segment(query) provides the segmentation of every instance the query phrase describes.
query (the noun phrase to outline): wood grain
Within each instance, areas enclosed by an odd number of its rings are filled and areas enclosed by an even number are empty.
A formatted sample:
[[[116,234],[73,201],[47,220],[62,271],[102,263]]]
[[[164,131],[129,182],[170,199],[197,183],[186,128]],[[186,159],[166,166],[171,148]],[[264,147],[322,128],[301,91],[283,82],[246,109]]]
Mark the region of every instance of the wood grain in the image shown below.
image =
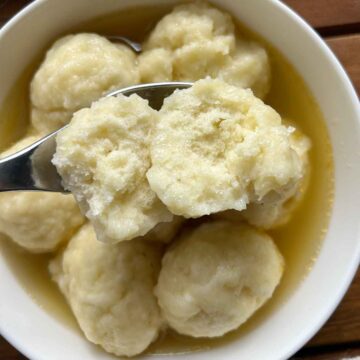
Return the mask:
[[[337,26],[346,26],[360,24],[360,0],[284,0],[284,2],[306,19],[314,28],[327,28]]]
[[[0,27],[10,18],[19,11],[25,6],[32,1],[30,0],[0,0]]]
[[[313,26],[322,34],[333,34],[342,36],[332,36],[325,39],[344,66],[353,82],[355,87],[360,95],[360,0],[285,0],[284,2],[298,12]],[[293,357],[294,360],[338,360],[351,357],[360,356],[360,269],[346,296],[336,311],[319,333],[308,343],[306,347]],[[31,1],[27,0],[0,0],[0,27],[12,16]],[[0,360],[25,360],[27,359],[9,345],[4,339],[0,337]]]
[[[352,343],[359,342],[360,347],[360,270],[358,270],[357,274],[349,290],[338,308],[318,334],[310,341],[309,345],[313,346],[347,343]]]
[[[4,339],[0,336],[0,360],[26,360],[28,359],[21,354],[14,348]]]
[[[360,34],[354,34],[350,35],[326,38],[328,44],[336,54],[348,73],[354,85],[357,90],[358,95],[360,95]]]
[[[308,21],[312,26],[319,29],[337,26],[360,25],[360,0],[284,0],[283,2],[292,8]],[[32,1],[30,0],[0,0],[0,26],[23,7]]]
[[[324,348],[318,349],[310,349],[310,351],[305,350],[298,353],[293,357],[292,356],[291,360],[336,360],[353,359],[355,358],[359,360],[360,352],[360,347],[353,348],[349,348],[341,349],[328,348],[328,349]]]

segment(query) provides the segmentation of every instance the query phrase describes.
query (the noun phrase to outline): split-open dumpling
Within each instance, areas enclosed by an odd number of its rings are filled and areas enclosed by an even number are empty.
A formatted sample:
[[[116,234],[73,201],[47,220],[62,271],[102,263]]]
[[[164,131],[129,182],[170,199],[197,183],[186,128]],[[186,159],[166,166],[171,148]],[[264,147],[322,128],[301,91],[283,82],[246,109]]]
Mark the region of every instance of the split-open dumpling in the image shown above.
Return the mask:
[[[53,161],[62,177],[65,187],[73,193],[83,211],[93,224],[99,240],[114,243],[135,238],[144,235],[159,223],[172,220],[172,215],[162,203],[150,187],[145,174],[151,165],[149,149],[152,127],[157,121],[157,112],[148,106],[148,102],[136,95],[129,96],[119,95],[117,97],[105,98],[93,103],[91,107],[80,110],[75,114],[67,128],[61,131],[57,136],[57,148]]]

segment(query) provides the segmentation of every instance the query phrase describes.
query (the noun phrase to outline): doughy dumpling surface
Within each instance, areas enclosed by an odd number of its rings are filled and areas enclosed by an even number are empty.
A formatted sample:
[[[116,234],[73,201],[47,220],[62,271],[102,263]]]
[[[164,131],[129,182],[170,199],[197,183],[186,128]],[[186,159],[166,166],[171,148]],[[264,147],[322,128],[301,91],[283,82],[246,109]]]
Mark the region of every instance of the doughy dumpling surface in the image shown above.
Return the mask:
[[[174,10],[159,21],[147,40],[144,44],[144,52],[139,58],[139,65],[140,77],[143,82],[158,81],[195,81],[209,76],[213,78],[220,78],[236,86],[252,89],[257,96],[263,98],[267,93],[270,87],[270,68],[269,61],[266,51],[259,45],[241,40],[236,40],[234,25],[229,15],[203,2],[176,6]]]
[[[59,133],[57,137],[57,148],[53,161],[62,177],[65,187],[73,193],[83,211],[93,224],[99,240],[114,243],[144,235],[156,225],[161,222],[172,221],[172,215],[161,202],[150,188],[145,174],[150,166],[149,146],[151,129],[157,120],[157,112],[150,108],[145,100],[136,95],[128,97],[120,95],[116,97],[105,98],[93,103],[90,108],[83,109],[76,113],[68,127]]]
[[[163,323],[153,290],[159,272],[161,255],[160,249],[152,244],[139,239],[114,245],[100,243],[96,239],[95,232],[90,224],[85,224],[71,240],[67,247],[50,265],[50,272],[65,296],[81,328],[88,340],[103,347],[107,351],[119,356],[132,356],[142,352],[156,339]]]
[[[211,223],[205,223],[196,228],[181,235],[167,251],[163,258],[156,293],[163,317],[173,329],[182,334],[197,337],[217,337],[237,328],[271,297],[282,276],[284,265],[283,259],[271,238],[267,235],[245,224],[236,224],[223,221]]]
[[[53,193],[41,192],[21,192],[17,191],[0,193],[0,232],[5,234],[18,244],[31,252],[49,252],[54,250],[62,243],[68,240],[77,229],[81,226],[84,221],[77,204],[72,195],[65,195]],[[0,156],[4,157],[14,153],[28,146],[39,139],[35,136],[28,136],[19,141]]]
[[[283,196],[278,196],[273,199],[257,203],[256,202],[249,205],[241,214],[249,223],[261,228],[268,229],[274,228],[285,224],[290,220],[291,216],[300,203],[306,191],[310,175],[310,167],[308,155],[311,145],[310,139],[299,130],[292,127],[292,131],[290,135],[290,140],[291,146],[298,155],[301,161],[301,166],[303,175],[302,180],[298,182],[298,184],[287,192],[283,192]],[[287,123],[286,119],[284,122]]]
[[[170,243],[175,237],[179,231],[185,220],[183,217],[178,216],[174,216],[172,221],[168,222],[162,222],[157,225],[150,231],[145,236],[148,240],[157,242],[166,243]]]
[[[229,58],[224,66],[219,70],[218,78],[219,78],[232,85],[247,88],[251,88],[255,95],[260,98],[264,98],[270,89],[271,75],[270,65],[267,53],[264,48],[254,42],[238,41],[236,50],[231,58]]]
[[[229,209],[244,210],[249,202],[257,202],[274,193],[281,194],[296,186],[303,176],[300,158],[291,146],[289,128],[281,124],[281,118],[274,110],[255,97],[250,90],[246,90],[229,85],[219,80],[206,79],[196,82],[191,88],[176,92],[166,99],[159,115],[151,145],[151,154],[152,166],[146,174],[151,187],[172,213],[186,217],[197,217]]]
[[[180,5],[175,7],[172,12],[164,16],[157,24],[144,45],[146,50],[156,48],[163,48],[171,50],[176,50],[189,44],[195,43],[199,43],[218,38],[222,39],[229,44],[229,50],[234,44],[234,26],[230,15],[220,11],[204,2],[198,2],[191,4]]]
[[[139,74],[136,64],[135,54],[127,46],[119,44],[113,44],[105,38],[96,34],[84,33],[66,36],[56,41],[47,53],[44,61],[36,73],[31,84],[32,124],[35,129],[43,133],[53,131],[69,122],[73,112],[87,106],[107,93],[112,90],[134,84],[139,82]]]
[[[213,218],[220,219],[227,219],[233,221],[241,221],[245,219],[251,224],[264,229],[271,229],[285,224],[290,220],[291,216],[300,203],[306,191],[310,175],[310,167],[308,155],[311,145],[310,139],[299,130],[292,127],[290,138],[291,146],[300,158],[303,176],[301,181],[289,191],[282,194],[278,194],[272,197],[268,196],[265,200],[248,204],[247,208],[241,212],[233,210],[226,211],[221,213],[214,214]],[[288,121],[284,120],[284,123],[288,125]]]
[[[173,76],[172,53],[168,50],[161,48],[157,48],[142,52],[138,57],[138,64],[142,83],[160,82],[173,81]]]

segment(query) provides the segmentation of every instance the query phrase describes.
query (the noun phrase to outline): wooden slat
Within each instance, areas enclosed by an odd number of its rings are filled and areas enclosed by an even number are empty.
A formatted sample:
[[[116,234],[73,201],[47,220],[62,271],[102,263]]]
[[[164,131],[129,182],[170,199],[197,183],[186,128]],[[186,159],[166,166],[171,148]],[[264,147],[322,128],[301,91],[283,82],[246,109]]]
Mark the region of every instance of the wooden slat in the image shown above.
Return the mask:
[[[319,349],[313,352],[306,353],[306,351],[300,352],[290,359],[293,360],[334,360],[355,359],[360,360],[360,346],[357,348],[346,348],[341,350],[337,350],[332,348],[327,349]]]
[[[360,34],[354,34],[352,35],[341,36],[335,37],[327,38],[327,42],[329,46],[330,46],[346,69],[359,95],[360,95]]]
[[[306,19],[313,27],[320,28],[325,28],[329,27],[360,24],[360,0],[284,0],[284,2]],[[0,26],[14,14],[31,1],[32,0],[0,0]]]
[[[0,0],[0,27],[9,19],[20,10],[29,3],[32,1],[30,0]]]
[[[335,344],[359,342],[360,345],[360,270],[359,270],[348,292],[338,308],[326,324],[316,336],[310,341],[309,346],[313,346]]]
[[[16,350],[0,336],[0,359],[3,360],[26,360],[27,358],[22,355]]]
[[[323,28],[356,24],[360,23],[360,0],[284,0],[284,2],[306,19],[314,28]]]

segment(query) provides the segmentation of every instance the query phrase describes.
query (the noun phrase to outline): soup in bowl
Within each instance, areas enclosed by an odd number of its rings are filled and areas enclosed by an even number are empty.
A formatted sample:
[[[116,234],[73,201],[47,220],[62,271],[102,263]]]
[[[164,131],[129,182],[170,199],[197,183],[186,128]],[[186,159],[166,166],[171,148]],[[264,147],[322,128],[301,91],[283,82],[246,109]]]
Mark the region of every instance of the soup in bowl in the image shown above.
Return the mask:
[[[5,295],[0,310],[0,332],[17,348],[31,358],[105,359],[115,356],[132,356],[145,351],[145,356],[209,358],[287,358],[306,342],[327,319],[342,297],[357,267],[359,254],[357,212],[359,170],[355,167],[359,142],[357,98],[346,75],[328,48],[300,18],[278,1],[199,3],[176,6],[177,2],[157,2],[137,1],[77,3],[43,1],[33,3],[7,24],[0,33],[1,64],[3,84],[1,91],[1,145],[5,155],[25,146],[70,121],[68,133],[59,136],[56,164],[64,180],[80,205],[80,212],[72,195],[21,193],[3,193],[1,223],[4,236],[1,242],[1,291]],[[136,147],[126,148],[130,161],[141,144],[141,177],[140,194],[151,193],[152,213],[141,211],[141,217],[125,218],[124,204],[119,201],[113,231],[111,212],[100,215],[92,210],[93,198],[77,192],[80,187],[66,176],[85,164],[65,151],[81,141],[76,137],[90,124],[98,142],[98,129],[104,124],[97,113],[115,117],[116,121],[106,127],[134,121],[143,132],[146,124],[160,124],[136,139]],[[215,162],[219,137],[234,145],[241,142],[233,136],[246,127],[241,138],[249,139],[260,133],[255,145],[265,139],[261,154],[270,154],[270,134],[274,133],[283,141],[277,157],[254,157],[253,169],[260,168],[250,186],[240,186],[245,173],[228,172],[235,178],[233,191],[228,195],[230,185],[221,187],[221,196],[199,197],[189,205],[195,188],[207,193],[213,184],[221,181],[224,174],[219,170],[211,182],[200,183],[203,176],[186,187],[186,174],[200,174],[202,170],[220,168],[234,159],[241,165],[247,151],[232,145],[221,151],[221,161]],[[170,80],[193,81],[193,89],[177,92],[168,98],[158,115],[138,98],[98,100],[108,91],[135,83]],[[125,36],[142,43],[144,52],[138,56],[123,45],[106,40],[109,35]],[[213,127],[214,139],[204,135],[204,122],[214,113],[231,131],[219,124]],[[106,147],[106,155],[118,150],[121,136],[130,136],[133,126],[124,132],[115,127],[113,133],[120,132],[115,149]],[[163,139],[180,128],[173,141],[175,157],[164,145]],[[93,62],[76,77],[70,71],[76,71],[94,50]],[[185,200],[178,196],[172,175],[180,177]],[[94,156],[104,151],[102,140],[79,152],[91,155],[91,147],[100,144]],[[187,100],[180,127],[174,128],[181,108],[182,98]],[[194,126],[200,117],[201,141],[193,138]],[[176,161],[185,164],[180,170],[162,173]],[[257,191],[259,182],[269,187],[265,195]],[[206,141],[213,151],[198,150]],[[277,167],[289,169],[286,180]],[[102,182],[94,193],[99,194],[106,187]],[[132,216],[135,207],[131,202],[128,214]],[[183,147],[178,143],[184,136],[187,141]],[[91,66],[96,70],[93,78],[89,76]],[[107,209],[99,195],[100,208]],[[188,160],[196,155],[197,165]],[[167,186],[163,186],[163,178],[170,179]],[[130,220],[137,221],[136,226],[128,226]],[[191,112],[198,115],[185,121]],[[32,42],[23,34],[32,34]]]

